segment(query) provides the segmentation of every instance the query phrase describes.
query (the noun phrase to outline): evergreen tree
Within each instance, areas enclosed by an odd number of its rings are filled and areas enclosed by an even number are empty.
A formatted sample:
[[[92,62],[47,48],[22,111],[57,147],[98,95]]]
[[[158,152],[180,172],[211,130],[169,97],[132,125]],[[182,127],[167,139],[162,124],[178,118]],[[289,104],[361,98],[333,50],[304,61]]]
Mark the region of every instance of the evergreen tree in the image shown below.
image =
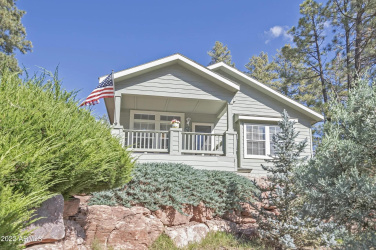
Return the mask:
[[[216,40],[215,44],[211,50],[206,53],[211,57],[211,60],[209,64],[210,65],[220,62],[223,62],[233,67],[235,67],[235,65],[232,61],[231,51],[229,50],[228,49],[227,45],[222,45],[224,44]]]
[[[297,61],[293,60],[293,58],[289,59],[286,56],[281,50],[277,50],[277,54],[273,61],[275,65],[275,70],[278,75],[279,80],[278,89],[281,93],[293,99],[300,101],[299,98],[300,91],[299,86],[299,80],[301,74],[300,69],[301,64]]]
[[[15,50],[17,50],[24,54],[31,50],[32,46],[32,43],[26,39],[26,32],[25,27],[21,24],[21,19],[26,12],[17,8],[15,4],[16,0],[0,0],[0,63],[6,62],[8,68],[13,71],[19,71],[18,63],[14,55]]]
[[[321,99],[324,103],[328,103],[328,94],[330,87],[330,83],[326,78],[325,60],[326,52],[325,46],[327,45],[325,29],[325,25],[327,21],[327,14],[325,8],[320,4],[312,0],[305,0],[300,6],[300,12],[302,16],[300,19],[297,27],[292,27],[289,33],[293,36],[293,40],[296,46],[296,47],[290,49],[289,53],[293,53],[295,57],[300,58],[305,67],[309,69],[308,73],[314,72],[314,77],[317,78],[320,85],[315,87],[320,89],[322,93]],[[313,76],[303,76],[306,78]]]
[[[273,88],[274,89],[278,90],[278,83],[276,82],[279,77],[277,72],[275,71],[276,69],[276,64],[273,62],[269,62],[268,55],[267,53],[262,52],[257,56],[252,56],[249,60],[249,61],[245,66],[246,70],[247,69],[246,73],[251,77]]]
[[[331,0],[327,2],[330,10],[331,16],[330,15],[331,24],[334,28],[334,38],[332,42],[331,47],[335,52],[343,58],[343,67],[341,67],[343,74],[346,79],[348,89],[352,88],[352,83],[356,82],[359,77],[363,77],[366,70],[373,78],[375,74],[376,54],[376,1],[372,0]]]
[[[272,143],[275,153],[270,160],[265,161],[270,163],[261,167],[269,173],[266,183],[260,183],[254,182],[259,191],[256,195],[255,202],[250,204],[259,212],[256,216],[259,227],[258,229],[261,237],[268,242],[278,247],[295,248],[296,237],[298,233],[295,228],[289,227],[292,221],[298,214],[298,210],[294,208],[296,207],[299,199],[294,186],[295,181],[294,171],[301,162],[305,159],[300,156],[307,144],[306,140],[297,143],[296,139],[299,133],[295,131],[294,126],[295,122],[289,120],[289,116],[285,110],[282,115],[282,120],[279,124],[280,128],[280,132],[272,136]],[[268,210],[271,205],[278,209],[278,213],[273,213]]]
[[[321,220],[332,221],[347,229],[348,234],[340,236],[347,247],[354,249],[370,249],[371,246],[375,246],[376,238],[376,174],[376,157],[375,153],[376,145],[376,85],[371,86],[365,80],[349,91],[348,99],[344,102],[331,101],[330,105],[331,121],[326,123],[324,129],[324,136],[322,142],[318,148],[315,157],[308,166],[300,169],[298,178],[301,188],[307,200],[304,207],[305,213]]]
[[[277,54],[274,59],[276,66],[276,71],[279,75],[279,79],[277,87],[280,92],[293,99],[309,107],[318,112],[322,112],[322,108],[321,93],[320,88],[317,88],[319,85],[318,79],[313,71],[305,66],[300,58],[296,57],[294,52],[290,53],[292,49],[290,45],[285,45]]]
[[[307,139],[300,142],[295,141],[299,134],[294,127],[295,122],[292,121],[285,110],[282,115],[282,121],[278,122],[281,130],[272,137],[272,143],[275,154],[270,156],[272,159],[265,160],[268,164],[261,167],[269,173],[265,182],[254,182],[258,192],[255,193],[255,202],[251,202],[252,207],[258,212],[253,215],[257,220],[258,230],[261,237],[268,245],[272,245],[278,249],[300,249],[304,247],[332,246],[336,246],[335,236],[338,230],[337,225],[332,223],[325,223],[317,219],[313,216],[308,216],[304,214],[302,209],[305,201],[300,185],[297,185],[299,176],[298,174],[305,165],[307,158],[301,156],[307,144]],[[277,209],[273,213],[271,209]]]

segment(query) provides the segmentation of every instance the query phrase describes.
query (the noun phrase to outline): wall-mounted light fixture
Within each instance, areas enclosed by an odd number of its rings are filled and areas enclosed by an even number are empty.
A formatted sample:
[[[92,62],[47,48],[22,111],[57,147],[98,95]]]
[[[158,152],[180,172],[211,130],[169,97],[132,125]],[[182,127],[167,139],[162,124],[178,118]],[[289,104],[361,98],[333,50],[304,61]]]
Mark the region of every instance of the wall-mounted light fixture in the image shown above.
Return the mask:
[[[188,117],[186,119],[186,125],[185,129],[188,133],[190,130],[190,125],[191,119],[192,118]]]

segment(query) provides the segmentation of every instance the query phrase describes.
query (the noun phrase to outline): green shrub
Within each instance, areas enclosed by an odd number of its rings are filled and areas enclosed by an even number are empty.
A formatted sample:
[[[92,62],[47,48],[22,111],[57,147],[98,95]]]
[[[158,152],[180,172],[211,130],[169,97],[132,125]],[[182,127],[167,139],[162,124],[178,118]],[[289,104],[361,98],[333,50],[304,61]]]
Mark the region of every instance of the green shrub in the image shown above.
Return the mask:
[[[106,189],[122,185],[128,181],[132,165],[129,153],[122,148],[117,139],[112,136],[108,125],[95,119],[87,109],[79,108],[73,92],[68,92],[62,89],[56,75],[49,81],[46,75],[22,81],[17,74],[11,74],[5,70],[0,79],[0,146],[1,164],[9,165],[13,168],[7,176],[0,176],[2,182],[11,184],[15,189],[26,194],[39,189],[35,186],[50,184],[49,191],[62,194],[66,197],[73,194],[82,193]]]
[[[339,225],[333,231],[337,234],[337,229],[343,227],[346,234],[341,233],[336,239],[341,239],[341,249],[373,249],[376,243],[376,161],[376,82],[361,81],[356,83],[350,91],[346,100],[338,103],[334,97],[329,107],[330,120],[324,124],[324,136],[321,143],[317,149],[314,159],[297,173],[302,192],[306,197],[304,208],[307,214],[323,221],[331,221]]]
[[[29,220],[33,212],[32,207],[39,204],[48,197],[45,190],[43,190],[26,195],[15,191],[10,185],[5,186],[0,182],[0,237],[2,237],[0,243],[0,249],[16,249],[21,247],[19,245],[23,243],[23,238],[29,236],[30,232],[22,230],[26,225],[32,223]]]
[[[195,169],[189,166],[183,164],[161,163],[150,163],[146,164],[139,164],[133,169],[132,176],[132,180],[124,187],[106,191],[94,193],[92,198],[89,204],[106,205],[118,205],[129,206],[133,204],[143,204],[149,209],[154,211],[165,205],[172,206],[181,212],[182,204],[191,204],[195,206],[202,201],[208,207],[213,208],[216,214],[220,215],[229,210],[234,209],[240,209],[239,202],[248,202],[251,198],[251,194],[254,189],[252,182],[246,178],[231,172],[202,170]]]
[[[21,232],[24,227],[31,222],[30,217],[33,211],[37,207],[52,194],[61,193],[66,197],[73,194],[106,189],[120,186],[128,181],[132,165],[130,156],[111,135],[109,127],[102,122],[95,119],[88,110],[79,108],[72,92],[63,91],[55,74],[51,80],[47,80],[48,76],[43,74],[39,77],[35,76],[31,79],[25,80],[3,68],[0,75],[0,237],[12,236],[11,241],[0,241],[0,249],[14,249],[20,247],[20,241],[12,241],[17,238],[27,236],[29,232]]]

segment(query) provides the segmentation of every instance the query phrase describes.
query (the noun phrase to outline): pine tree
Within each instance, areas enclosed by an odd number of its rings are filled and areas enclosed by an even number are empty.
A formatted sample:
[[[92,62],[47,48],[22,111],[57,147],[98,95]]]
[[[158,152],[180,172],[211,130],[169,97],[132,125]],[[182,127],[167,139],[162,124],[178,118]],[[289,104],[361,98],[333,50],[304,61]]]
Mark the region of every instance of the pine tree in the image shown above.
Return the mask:
[[[15,4],[16,0],[0,0],[0,63],[6,62],[9,69],[13,71],[19,71],[17,60],[14,56],[14,52],[17,50],[24,54],[31,50],[32,46],[32,43],[26,39],[26,31],[24,26],[22,25],[21,20],[23,16],[26,12],[17,8]]]
[[[252,56],[249,60],[249,61],[245,66],[246,70],[247,69],[246,73],[250,76],[263,83],[273,88],[274,89],[278,90],[277,81],[278,77],[279,77],[277,72],[275,71],[276,69],[276,64],[273,62],[269,62],[268,55],[267,53],[262,52],[257,56]]]
[[[227,45],[222,45],[224,44],[216,40],[215,44],[211,50],[206,53],[211,57],[211,60],[209,64],[210,65],[220,62],[223,62],[233,67],[235,67],[235,65],[232,61],[231,51],[229,50],[228,49]]]
[[[300,91],[299,90],[300,80],[299,82],[300,77],[299,77],[302,73],[300,72],[301,64],[297,61],[293,60],[293,58],[289,59],[285,55],[282,50],[277,50],[277,53],[273,61],[275,65],[275,70],[278,75],[279,79],[278,83],[278,91],[287,96],[293,99],[300,101],[299,98]]]
[[[302,16],[299,20],[299,23],[297,27],[292,27],[289,33],[293,36],[293,40],[296,46],[290,50],[290,53],[294,53],[296,58],[301,58],[303,64],[313,72],[315,77],[319,80],[321,86],[315,86],[319,87],[322,93],[322,99],[324,103],[328,103],[328,94],[330,87],[330,83],[326,78],[326,73],[325,62],[327,39],[326,40],[325,26],[327,19],[326,9],[320,4],[312,0],[305,0],[300,6],[300,12]]]
[[[331,16],[330,18],[334,33],[334,38],[331,47],[337,55],[340,55],[343,59],[344,63],[342,70],[346,79],[348,90],[352,87],[353,83],[359,78],[364,77],[364,74],[367,73],[374,77],[376,73],[374,67],[376,63],[376,1],[372,0],[331,0],[327,2],[330,10]]]
[[[280,79],[280,91],[290,97],[318,112],[323,112],[322,92],[320,86],[320,82],[315,72],[311,68],[304,64],[304,56],[296,53],[296,48],[291,47],[291,45],[287,44],[280,50],[274,60],[277,65],[276,70],[278,72]]]

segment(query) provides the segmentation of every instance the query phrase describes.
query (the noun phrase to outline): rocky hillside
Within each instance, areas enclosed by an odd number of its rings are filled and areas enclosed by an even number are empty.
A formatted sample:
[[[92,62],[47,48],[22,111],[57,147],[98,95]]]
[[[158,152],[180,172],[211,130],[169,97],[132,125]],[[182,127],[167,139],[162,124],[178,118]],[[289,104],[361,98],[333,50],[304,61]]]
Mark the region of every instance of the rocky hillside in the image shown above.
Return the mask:
[[[72,199],[64,202],[63,197],[59,195],[44,202],[42,206],[37,212],[37,216],[47,217],[33,224],[29,229],[36,229],[27,243],[27,249],[42,249],[47,250],[58,249],[71,250],[76,249],[80,250],[91,249],[94,244],[99,244],[104,248],[111,247],[115,249],[148,249],[152,244],[163,232],[171,238],[177,247],[183,247],[192,242],[199,242],[206,236],[209,231],[223,231],[250,236],[256,234],[256,224],[251,215],[254,211],[247,205],[243,205],[243,212],[228,211],[222,217],[214,216],[212,210],[201,203],[197,206],[188,205],[184,207],[184,214],[171,207],[167,206],[153,212],[143,206],[135,206],[131,207],[98,205],[88,206],[89,196],[76,196]]]

